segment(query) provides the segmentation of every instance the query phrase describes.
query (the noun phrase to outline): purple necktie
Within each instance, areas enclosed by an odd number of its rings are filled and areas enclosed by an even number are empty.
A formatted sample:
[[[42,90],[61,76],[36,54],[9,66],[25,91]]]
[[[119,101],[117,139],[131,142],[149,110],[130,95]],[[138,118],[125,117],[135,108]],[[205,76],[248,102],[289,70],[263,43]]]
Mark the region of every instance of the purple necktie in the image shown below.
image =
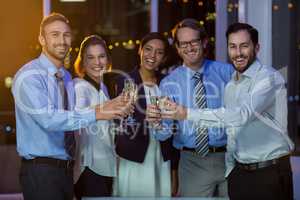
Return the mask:
[[[71,156],[69,157],[74,158],[76,147],[76,143],[74,133],[74,131],[65,131],[64,140],[64,146],[66,150],[66,152]],[[69,110],[68,101],[68,96],[67,91],[64,84],[63,74],[62,73],[58,71],[55,75],[58,84],[62,99],[62,105],[64,105],[64,110]]]

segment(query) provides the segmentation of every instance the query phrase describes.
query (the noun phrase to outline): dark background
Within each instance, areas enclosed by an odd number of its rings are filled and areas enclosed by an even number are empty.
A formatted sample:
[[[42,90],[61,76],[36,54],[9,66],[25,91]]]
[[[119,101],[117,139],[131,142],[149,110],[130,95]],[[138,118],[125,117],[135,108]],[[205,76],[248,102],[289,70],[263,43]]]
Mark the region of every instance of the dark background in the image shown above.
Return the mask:
[[[39,25],[42,18],[42,0],[27,0],[9,1],[1,1],[0,24],[0,53],[1,57],[0,62],[0,193],[11,193],[20,192],[18,181],[19,158],[16,152],[15,124],[13,99],[9,87],[5,87],[5,78],[12,78],[18,69],[25,63],[39,55],[41,50],[38,41]],[[137,63],[137,55],[138,43],[144,35],[150,31],[150,1],[142,0],[89,0],[79,3],[64,3],[57,0],[52,0],[52,11],[61,13],[70,19],[74,35],[73,47],[69,58],[71,62],[67,67],[73,73],[72,63],[76,56],[80,43],[84,37],[90,34],[100,34],[111,46],[111,52],[113,63],[113,68],[130,72]],[[299,93],[300,83],[299,79],[300,57],[300,0],[274,0],[273,4],[278,5],[280,9],[273,9],[272,35],[273,43],[273,65],[279,68],[287,66],[288,70],[289,116],[289,133],[296,144],[297,148],[296,154],[300,152],[299,137]],[[210,44],[207,54],[208,58],[214,58],[215,24],[215,0],[159,0],[159,30],[167,37],[171,37],[171,30],[177,22],[187,17],[195,18],[201,22],[208,32]],[[237,22],[238,0],[228,0],[228,23]],[[172,65],[178,62],[174,54],[168,64]],[[6,127],[11,127],[12,131],[5,131]],[[292,3],[293,7],[288,7],[288,3]]]

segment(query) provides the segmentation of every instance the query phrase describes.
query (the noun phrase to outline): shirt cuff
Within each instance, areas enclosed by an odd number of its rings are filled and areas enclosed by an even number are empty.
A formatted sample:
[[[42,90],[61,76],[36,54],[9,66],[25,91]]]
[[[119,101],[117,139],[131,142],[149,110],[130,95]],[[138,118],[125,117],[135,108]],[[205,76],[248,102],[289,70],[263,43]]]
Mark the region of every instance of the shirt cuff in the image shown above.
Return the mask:
[[[197,121],[197,116],[199,116],[199,111],[198,113],[195,109],[189,108],[187,108],[187,120],[192,121]]]
[[[95,109],[91,109],[87,112],[86,113],[84,117],[87,121],[89,123],[96,122],[96,113]]]

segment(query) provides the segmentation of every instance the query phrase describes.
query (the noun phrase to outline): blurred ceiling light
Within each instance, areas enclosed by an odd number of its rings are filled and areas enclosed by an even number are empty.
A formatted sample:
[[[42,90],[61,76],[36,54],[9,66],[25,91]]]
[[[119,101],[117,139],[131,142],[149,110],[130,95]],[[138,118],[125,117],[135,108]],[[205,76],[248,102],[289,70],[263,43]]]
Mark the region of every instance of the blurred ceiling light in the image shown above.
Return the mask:
[[[125,49],[131,50],[135,48],[135,45],[132,40],[130,40],[126,43],[125,41],[126,45],[123,44]]]
[[[13,80],[12,77],[7,77],[4,79],[5,85],[6,88],[11,88]]]
[[[85,2],[87,0],[59,0],[62,2]]]
[[[128,41],[128,45],[130,45],[134,43],[132,42],[134,41],[130,40]]]
[[[10,125],[5,125],[4,128],[4,132],[7,134],[9,134],[13,132],[13,127]]]
[[[133,44],[128,44],[125,46],[123,47],[128,50],[132,50],[135,49],[135,44],[131,43]]]

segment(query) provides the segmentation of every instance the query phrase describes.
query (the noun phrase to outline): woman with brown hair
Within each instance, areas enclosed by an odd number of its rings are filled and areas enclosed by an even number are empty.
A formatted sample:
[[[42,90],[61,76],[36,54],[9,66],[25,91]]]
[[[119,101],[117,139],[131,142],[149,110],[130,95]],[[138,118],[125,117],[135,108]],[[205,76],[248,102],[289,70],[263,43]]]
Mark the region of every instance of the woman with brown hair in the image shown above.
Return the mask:
[[[85,128],[80,130],[79,137],[79,153],[80,169],[81,173],[79,179],[75,185],[75,193],[78,199],[86,197],[92,197],[111,196],[113,179],[116,175],[116,157],[114,149],[114,140],[111,126],[112,122],[108,120],[102,120],[94,123]],[[75,71],[78,77],[74,79],[76,98],[76,104],[75,109],[81,110],[109,101],[107,89],[102,80],[103,74],[109,67],[111,61],[105,41],[100,36],[92,35],[85,38],[81,44],[78,56],[75,62]]]

